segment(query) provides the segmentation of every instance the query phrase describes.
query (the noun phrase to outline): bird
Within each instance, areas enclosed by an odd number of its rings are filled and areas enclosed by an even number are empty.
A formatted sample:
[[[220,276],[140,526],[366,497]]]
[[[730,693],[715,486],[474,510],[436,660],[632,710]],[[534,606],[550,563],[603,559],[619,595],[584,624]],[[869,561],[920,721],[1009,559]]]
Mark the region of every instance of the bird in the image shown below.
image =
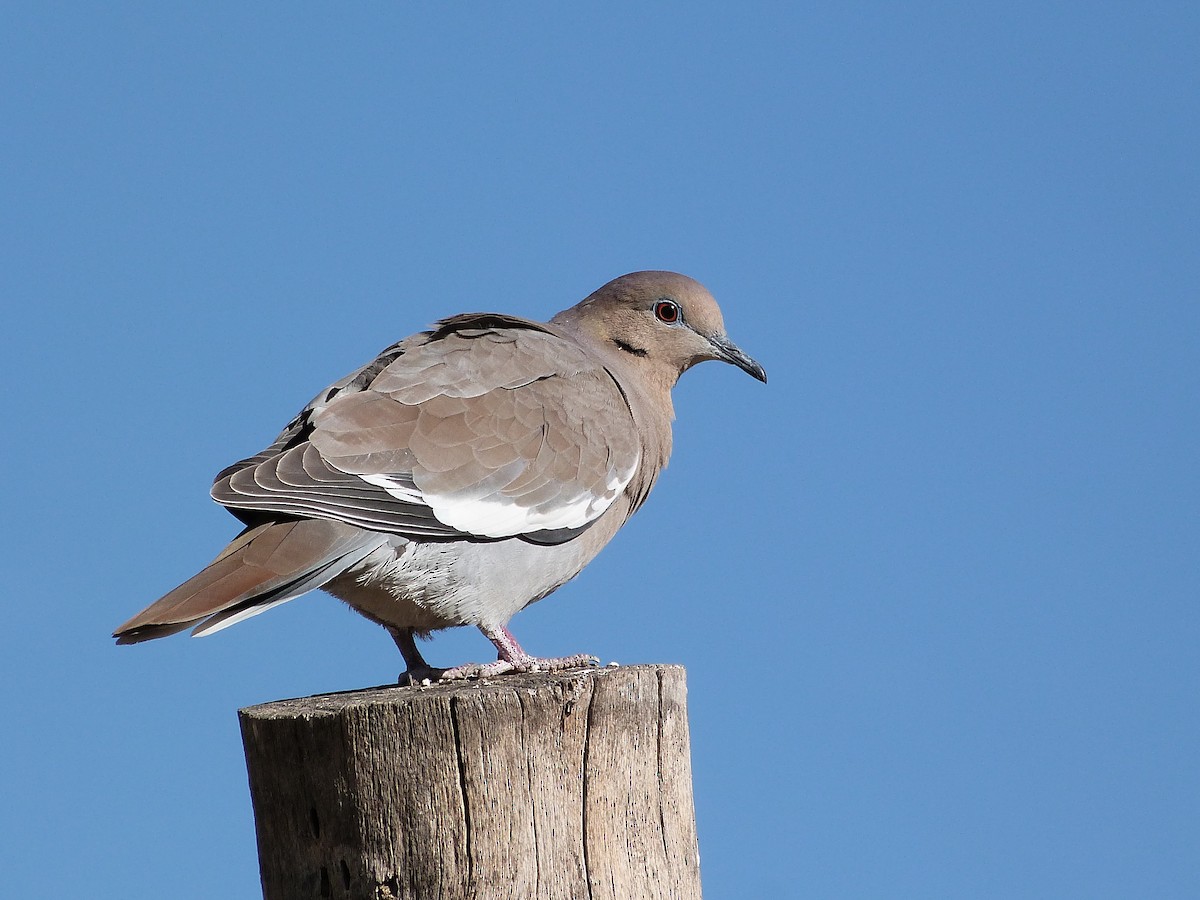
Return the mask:
[[[460,313],[387,347],[374,360],[324,389],[300,411],[267,448],[224,469],[216,476],[210,496],[241,521],[243,529],[207,567],[114,630],[118,645],[148,641],[192,628],[194,636],[206,636],[315,589],[322,589],[389,631],[407,666],[401,682],[479,678],[515,672],[554,671],[598,664],[591,654],[541,658],[527,653],[508,628],[512,616],[577,576],[647,499],[672,451],[672,389],[683,372],[706,359],[731,363],[765,384],[765,369],[729,339],[717,301],[697,280],[669,271],[638,271],[618,277],[545,323],[502,313]],[[439,668],[428,665],[415,642],[440,629],[473,625],[496,647],[496,661]]]

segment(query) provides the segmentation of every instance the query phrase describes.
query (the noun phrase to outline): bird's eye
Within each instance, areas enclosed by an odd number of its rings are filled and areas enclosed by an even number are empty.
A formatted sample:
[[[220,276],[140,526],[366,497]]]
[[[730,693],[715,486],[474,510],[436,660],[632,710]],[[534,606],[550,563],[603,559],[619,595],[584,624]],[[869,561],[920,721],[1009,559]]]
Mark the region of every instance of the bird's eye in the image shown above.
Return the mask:
[[[658,301],[654,307],[655,316],[662,322],[669,324],[673,324],[679,321],[680,315],[680,311],[678,306],[675,302],[664,299]]]

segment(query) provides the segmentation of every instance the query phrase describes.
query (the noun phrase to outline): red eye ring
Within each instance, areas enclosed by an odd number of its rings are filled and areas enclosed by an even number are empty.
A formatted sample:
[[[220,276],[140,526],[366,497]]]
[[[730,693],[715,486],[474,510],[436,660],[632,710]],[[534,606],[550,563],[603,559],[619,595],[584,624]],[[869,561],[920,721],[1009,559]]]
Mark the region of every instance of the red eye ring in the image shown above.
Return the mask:
[[[655,316],[662,322],[668,324],[674,324],[678,322],[680,318],[680,311],[678,306],[675,302],[665,299],[656,302],[654,309]]]

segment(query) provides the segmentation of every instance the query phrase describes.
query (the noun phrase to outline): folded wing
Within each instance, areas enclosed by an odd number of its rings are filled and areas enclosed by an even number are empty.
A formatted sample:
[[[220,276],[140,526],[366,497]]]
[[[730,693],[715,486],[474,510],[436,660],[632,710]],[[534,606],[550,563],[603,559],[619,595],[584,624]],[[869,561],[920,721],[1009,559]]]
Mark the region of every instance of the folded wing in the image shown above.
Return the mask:
[[[212,496],[250,522],[263,513],[325,518],[424,540],[525,538],[546,543],[565,540],[585,529],[610,507],[632,478],[640,461],[640,446],[628,404],[608,371],[575,343],[539,324],[504,316],[459,316],[388,349],[378,360],[319,395],[266,450],[220,473]]]

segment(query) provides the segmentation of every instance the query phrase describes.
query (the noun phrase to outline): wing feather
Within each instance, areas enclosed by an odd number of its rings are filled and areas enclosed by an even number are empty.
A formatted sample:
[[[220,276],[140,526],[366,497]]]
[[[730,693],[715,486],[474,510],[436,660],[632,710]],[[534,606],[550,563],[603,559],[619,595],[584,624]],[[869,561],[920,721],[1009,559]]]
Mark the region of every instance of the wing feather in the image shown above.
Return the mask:
[[[630,482],[640,462],[640,443],[627,401],[609,373],[575,342],[545,326],[501,316],[464,316],[442,323],[439,329],[392,345],[380,358],[317,395],[267,449],[222,471],[213,487],[213,497],[243,517],[261,512],[334,519],[361,527],[424,539],[493,539],[520,536],[548,544],[573,537],[603,514]]]

